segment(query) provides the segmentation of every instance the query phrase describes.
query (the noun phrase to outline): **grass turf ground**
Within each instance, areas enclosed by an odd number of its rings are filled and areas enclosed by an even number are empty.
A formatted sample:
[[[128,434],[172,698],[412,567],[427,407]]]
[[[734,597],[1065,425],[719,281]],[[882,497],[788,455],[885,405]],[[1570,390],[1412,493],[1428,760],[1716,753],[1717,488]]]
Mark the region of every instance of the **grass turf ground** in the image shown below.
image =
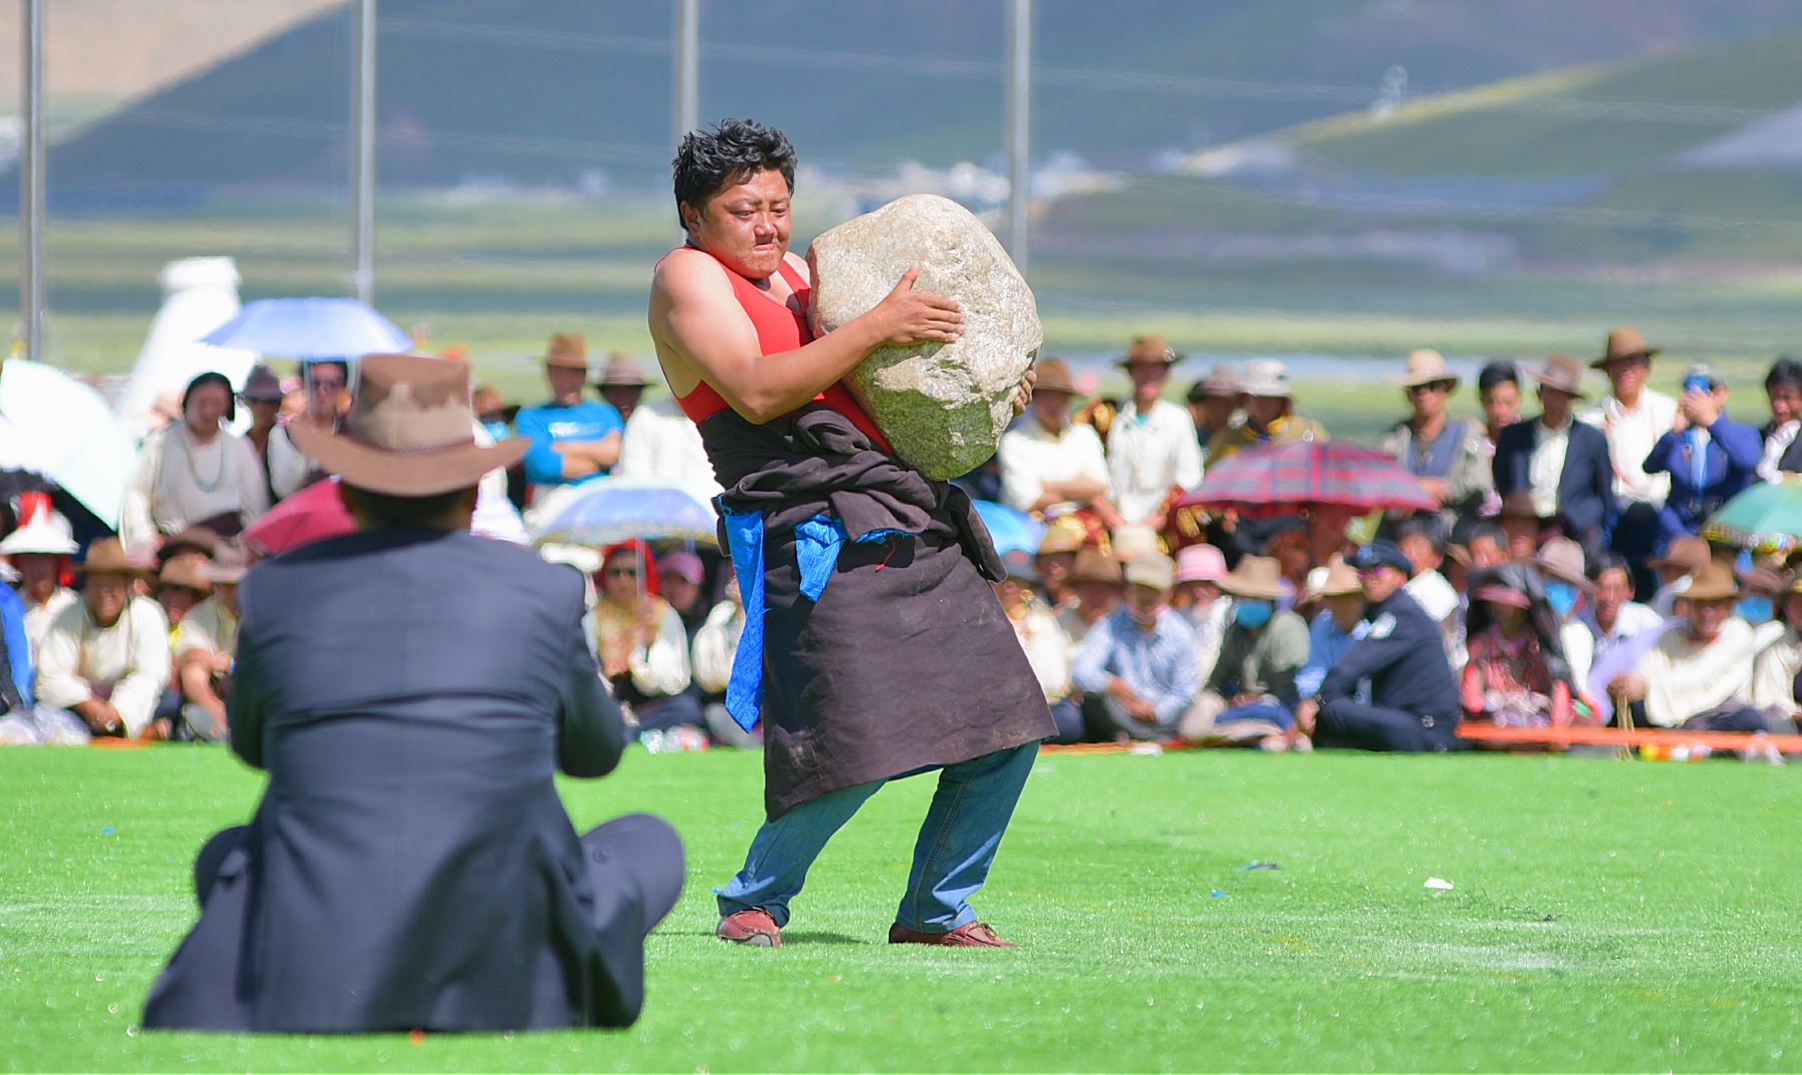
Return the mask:
[[[649,942],[649,1001],[643,1020],[625,1032],[472,1037],[270,1038],[144,1033],[134,1029],[149,982],[193,918],[188,863],[207,833],[248,816],[262,780],[220,751],[167,746],[143,751],[0,749],[0,800],[12,821],[0,851],[0,1067],[15,1069],[848,1070],[1474,1069],[1557,1070],[1784,1070],[1802,1061],[1802,903],[1794,825],[1802,799],[1802,773],[1726,762],[1683,766],[1571,757],[1268,756],[1229,752],[1041,757],[978,911],[1023,947],[1016,951],[893,949],[882,943],[931,782],[917,778],[885,789],[826,850],[779,951],[739,949],[713,940],[710,888],[731,874],[758,819],[758,759],[731,753],[652,757],[634,749],[614,778],[562,785],[579,827],[631,809],[664,813],[689,842],[690,881],[681,904]],[[1254,859],[1280,863],[1280,870],[1235,871]],[[1423,888],[1430,875],[1452,880],[1452,892]]]

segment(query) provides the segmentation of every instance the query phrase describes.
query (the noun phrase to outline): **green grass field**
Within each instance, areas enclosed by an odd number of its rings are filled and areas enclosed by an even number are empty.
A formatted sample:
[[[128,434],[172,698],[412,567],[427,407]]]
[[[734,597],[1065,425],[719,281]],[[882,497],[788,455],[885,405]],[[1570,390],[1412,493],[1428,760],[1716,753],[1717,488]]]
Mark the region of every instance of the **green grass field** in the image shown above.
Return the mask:
[[[713,940],[710,888],[732,873],[759,815],[759,761],[743,754],[629,755],[614,778],[562,787],[579,827],[631,809],[667,815],[689,843],[689,890],[649,944],[649,1000],[643,1020],[625,1032],[474,1037],[258,1038],[143,1033],[134,1028],[151,979],[193,918],[188,863],[206,834],[249,815],[262,779],[217,750],[168,747],[129,752],[16,748],[0,751],[0,802],[11,821],[0,851],[0,1067],[16,1070],[1449,1070],[1793,1070],[1802,1058],[1802,893],[1797,886],[1802,774],[1733,762],[1677,765],[1572,757],[1269,756],[1235,752],[1041,757],[979,909],[1019,951],[892,949],[882,942],[931,784],[919,778],[884,790],[837,838],[816,867],[781,950],[741,950]],[[1251,860],[1277,861],[1280,870],[1235,871]],[[1451,892],[1424,888],[1434,875],[1454,882]]]

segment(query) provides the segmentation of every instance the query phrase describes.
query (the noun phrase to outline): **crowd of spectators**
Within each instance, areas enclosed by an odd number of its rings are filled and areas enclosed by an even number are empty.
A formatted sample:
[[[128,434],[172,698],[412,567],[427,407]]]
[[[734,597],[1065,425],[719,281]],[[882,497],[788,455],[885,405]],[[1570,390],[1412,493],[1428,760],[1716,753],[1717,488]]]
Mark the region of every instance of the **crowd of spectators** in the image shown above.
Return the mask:
[[[1177,405],[1166,398],[1179,356],[1160,336],[1136,338],[1119,361],[1132,386],[1125,400],[1085,399],[1066,361],[1041,359],[1032,406],[1003,435],[994,461],[965,484],[1046,525],[1036,551],[1012,550],[995,591],[1038,678],[1063,743],[1180,740],[1290,750],[1329,745],[1389,750],[1456,750],[1461,721],[1532,728],[1589,723],[1792,734],[1802,653],[1802,581],[1781,551],[1761,559],[1703,534],[1704,522],[1737,492],[1802,470],[1802,362],[1779,358],[1764,382],[1771,420],[1761,429],[1729,417],[1727,382],[1706,365],[1688,368],[1676,399],[1646,386],[1656,349],[1623,327],[1589,363],[1556,354],[1526,372],[1505,361],[1484,366],[1475,385],[1480,418],[1455,413],[1461,378],[1432,350],[1409,354],[1396,377],[1408,411],[1378,442],[1439,507],[1370,517],[1350,528],[1342,512],[1203,510],[1183,502],[1212,466],[1262,444],[1328,439],[1322,423],[1298,413],[1284,365],[1270,358],[1204,372]],[[105,736],[215,740],[225,737],[237,620],[236,586],[261,551],[237,538],[264,510],[325,477],[287,435],[294,422],[336,429],[348,402],[346,362],[311,362],[291,384],[259,365],[235,395],[223,376],[205,373],[186,386],[180,416],[146,440],[115,534],[98,534],[84,547],[44,493],[20,495],[0,550],[12,586],[0,592],[0,742],[77,742]],[[588,635],[604,678],[643,741],[658,749],[759,746],[761,729],[743,730],[723,706],[746,613],[729,563],[712,549],[628,542],[608,548],[546,547],[591,578]],[[644,399],[650,383],[633,357],[615,354],[593,369],[579,335],[555,334],[542,357],[548,401],[519,409],[485,386],[473,389],[483,439],[527,436],[533,445],[503,493],[528,519],[608,474],[716,493],[697,430],[671,398]],[[1588,399],[1587,370],[1607,376],[1608,392]],[[1539,413],[1522,418],[1523,385],[1533,385]],[[229,431],[238,405],[250,411],[244,434]]]

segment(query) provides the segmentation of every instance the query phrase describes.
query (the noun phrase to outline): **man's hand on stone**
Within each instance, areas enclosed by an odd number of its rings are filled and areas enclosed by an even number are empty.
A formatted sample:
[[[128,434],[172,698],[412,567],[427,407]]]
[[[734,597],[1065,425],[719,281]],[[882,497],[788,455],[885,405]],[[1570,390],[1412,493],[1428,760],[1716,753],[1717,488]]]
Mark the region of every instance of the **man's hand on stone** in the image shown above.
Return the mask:
[[[920,271],[916,264],[905,273],[893,291],[867,315],[876,318],[883,346],[908,346],[925,342],[954,342],[961,337],[963,318],[960,305],[950,298],[916,292],[912,289]]]
[[[1016,417],[1024,413],[1030,404],[1037,377],[1036,366],[1029,366],[1014,394],[1011,404],[1013,412]]]

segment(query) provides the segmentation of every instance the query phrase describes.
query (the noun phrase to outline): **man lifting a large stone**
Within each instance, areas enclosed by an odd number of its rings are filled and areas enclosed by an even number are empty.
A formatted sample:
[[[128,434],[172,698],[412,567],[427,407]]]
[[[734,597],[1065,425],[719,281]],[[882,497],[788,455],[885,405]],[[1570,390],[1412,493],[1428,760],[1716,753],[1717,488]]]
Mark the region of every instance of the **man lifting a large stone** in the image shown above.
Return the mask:
[[[1039,335],[1031,294],[991,235],[965,211],[942,198],[907,199],[820,236],[807,263],[788,253],[795,153],[781,131],[731,119],[685,138],[674,164],[674,195],[687,242],[659,262],[650,297],[649,323],[670,389],[698,427],[721,486],[722,525],[740,580],[747,617],[727,693],[727,709],[747,729],[761,717],[765,728],[765,822],[753,839],[744,866],[718,893],[721,939],[775,947],[809,869],[829,838],[888,780],[937,770],[939,784],[917,839],[907,887],[889,934],[889,942],[1011,947],[975,915],[967,900],[983,885],[1041,740],[1056,734],[1043,694],[989,583],[1006,573],[966,494],[943,480],[991,454],[1003,426],[1026,405]]]

